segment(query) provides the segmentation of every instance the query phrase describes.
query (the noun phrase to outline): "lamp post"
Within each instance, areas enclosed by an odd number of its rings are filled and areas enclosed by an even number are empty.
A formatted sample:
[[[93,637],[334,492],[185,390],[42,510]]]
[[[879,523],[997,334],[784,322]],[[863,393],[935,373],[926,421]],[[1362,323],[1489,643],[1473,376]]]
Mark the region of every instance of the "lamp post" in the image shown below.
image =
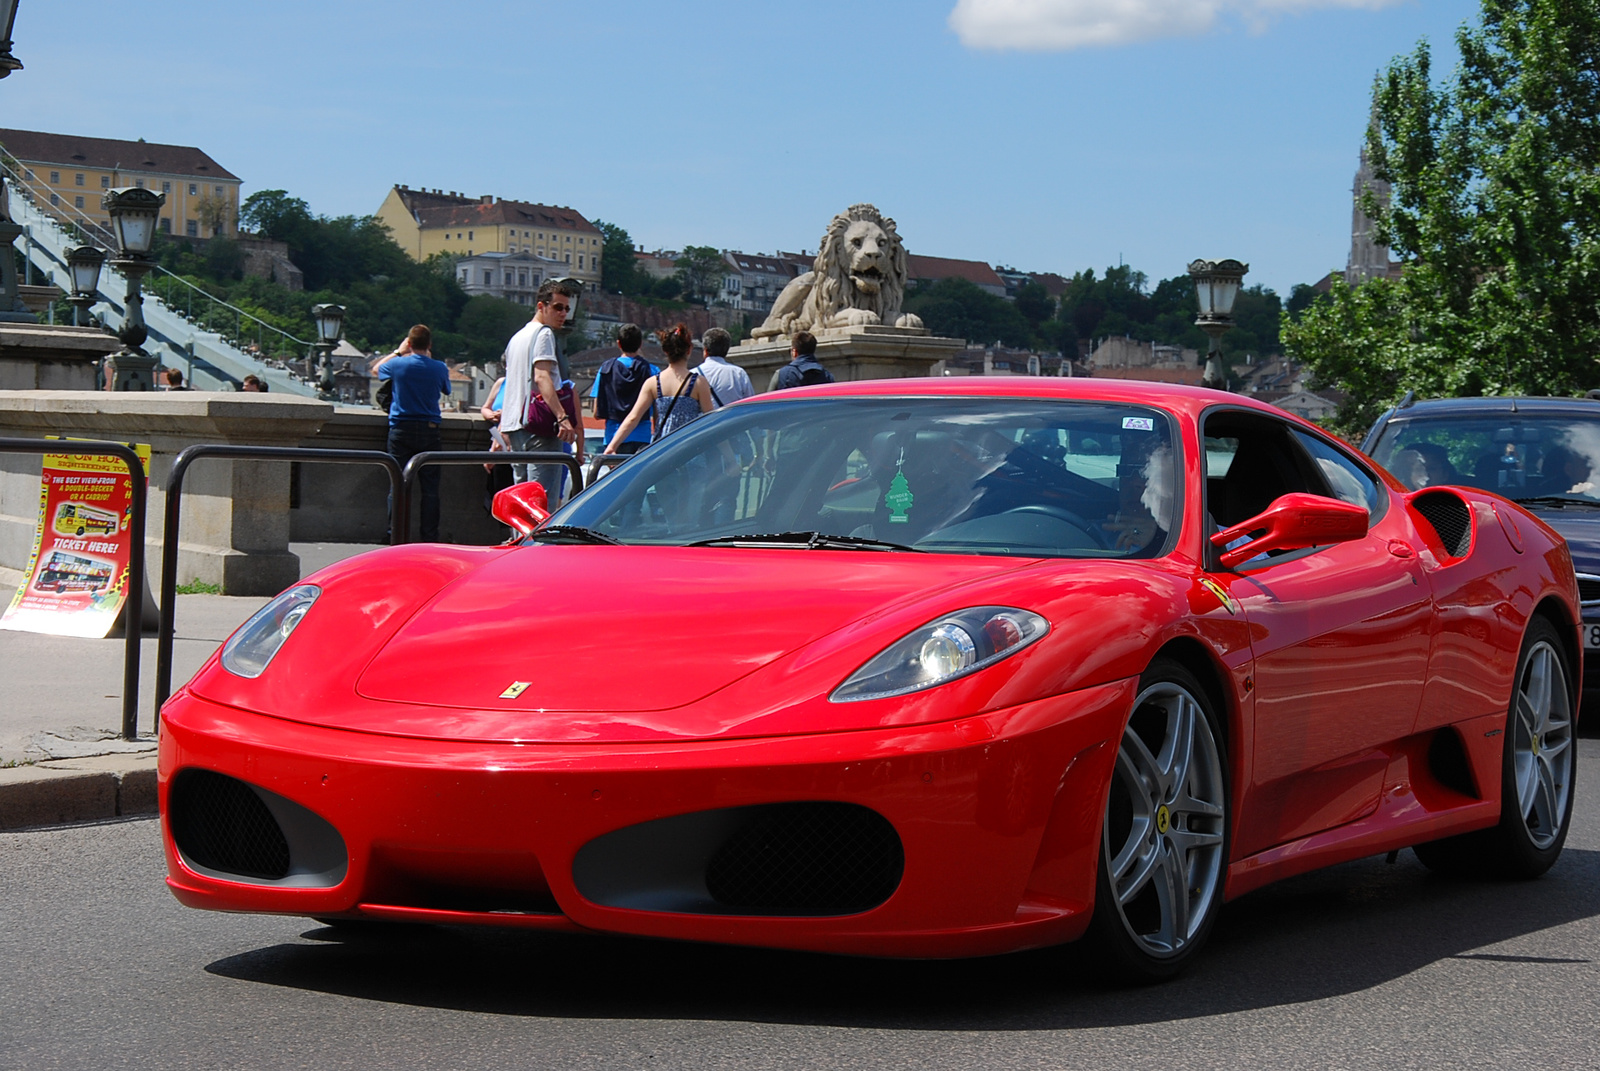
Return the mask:
[[[18,0],[0,0],[0,80],[6,77],[14,70],[23,69],[23,64],[13,56],[11,51],[12,43],[12,30],[15,19]]]
[[[81,326],[83,315],[98,299],[98,282],[105,256],[97,247],[84,245],[68,251],[67,260],[72,286],[72,293],[67,300],[74,308],[74,326]]]
[[[331,355],[342,335],[342,324],[346,310],[344,306],[333,304],[320,304],[313,306],[312,313],[316,325],[318,336],[317,346],[319,353],[318,367],[319,371],[318,381],[319,397],[325,400],[336,400],[335,383],[331,367]]]
[[[114,376],[112,389],[122,391],[148,391],[154,389],[153,379],[157,358],[145,352],[142,347],[149,334],[142,313],[142,277],[154,267],[149,255],[155,239],[159,212],[166,196],[140,187],[119,187],[108,191],[101,202],[111,219],[120,252],[111,265],[127,278],[126,314],[118,336],[124,348],[111,357]]]
[[[1210,338],[1210,346],[1204,362],[1205,370],[1201,385],[1221,390],[1226,390],[1226,376],[1223,368],[1220,341],[1221,337],[1234,326],[1232,309],[1244,276],[1250,270],[1248,265],[1233,259],[1213,261],[1199,259],[1188,265],[1188,272],[1194,280],[1200,314],[1195,322]]]

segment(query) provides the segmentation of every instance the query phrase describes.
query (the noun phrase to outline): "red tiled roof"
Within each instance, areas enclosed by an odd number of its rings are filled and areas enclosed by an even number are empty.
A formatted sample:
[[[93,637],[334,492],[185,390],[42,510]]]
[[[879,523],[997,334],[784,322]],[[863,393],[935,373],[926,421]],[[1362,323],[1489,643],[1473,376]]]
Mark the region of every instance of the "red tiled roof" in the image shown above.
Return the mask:
[[[920,255],[907,253],[908,277],[913,280],[936,281],[952,277],[965,279],[977,285],[1004,288],[1005,283],[992,267],[982,262]]]
[[[90,169],[136,171],[238,181],[238,177],[225,169],[206,153],[194,147],[8,129],[0,129],[0,144],[12,155],[23,162],[52,164]]]
[[[421,208],[415,211],[423,228],[475,226],[489,226],[499,224],[510,224],[580,231],[599,234],[598,229],[574,210],[527,203],[501,200],[496,202]]]

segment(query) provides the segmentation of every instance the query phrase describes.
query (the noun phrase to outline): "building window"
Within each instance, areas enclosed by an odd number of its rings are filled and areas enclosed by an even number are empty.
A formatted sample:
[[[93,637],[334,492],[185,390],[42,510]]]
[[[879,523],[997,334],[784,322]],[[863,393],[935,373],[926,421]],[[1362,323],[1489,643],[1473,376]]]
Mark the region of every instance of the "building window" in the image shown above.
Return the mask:
[[[109,175],[102,175],[101,177],[100,184],[103,189],[110,189],[111,179]]]
[[[483,284],[486,286],[492,286],[493,282],[493,272],[489,270],[484,270],[483,275]]]
[[[35,173],[30,169],[25,169],[24,173],[27,180],[32,181],[35,179]]]
[[[82,173],[75,173],[75,185],[81,187],[85,185],[85,175]]]
[[[186,220],[185,227],[185,234],[190,237],[198,237],[198,221],[193,219]]]
[[[83,196],[80,195],[75,197],[75,207],[82,210],[85,206],[85,200]]]
[[[159,220],[159,231],[162,233],[171,233],[172,228],[171,223],[171,218],[162,216]]]
[[[474,232],[469,230],[467,233],[467,240],[474,240]]]
[[[193,196],[197,195],[198,189],[197,184],[190,183],[188,187],[188,195]]]
[[[220,197],[224,195],[224,187],[219,185],[214,187],[214,193]]]
[[[135,184],[136,188],[144,188],[144,179],[136,179]]]
[[[528,275],[526,271],[519,271],[518,276],[518,285],[525,288],[528,284]]]
[[[465,285],[469,280],[468,270],[463,269],[460,274],[460,282]]]
[[[50,174],[50,184],[60,184],[60,173],[56,171],[52,171]]]
[[[59,198],[57,194],[51,193],[49,197],[50,204],[56,207],[59,203]]]
[[[572,260],[572,255],[570,252],[565,254],[565,263],[571,264]]]
[[[166,194],[171,192],[171,181],[162,181],[162,192]]]
[[[577,267],[581,270],[584,266],[583,262],[584,260],[583,255],[580,254],[577,259]]]

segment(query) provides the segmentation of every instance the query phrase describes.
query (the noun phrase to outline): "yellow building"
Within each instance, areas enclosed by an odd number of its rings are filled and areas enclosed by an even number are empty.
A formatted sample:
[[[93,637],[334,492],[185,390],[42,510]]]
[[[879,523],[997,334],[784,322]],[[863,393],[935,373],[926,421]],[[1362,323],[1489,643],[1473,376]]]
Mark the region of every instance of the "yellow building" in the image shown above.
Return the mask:
[[[439,190],[415,190],[399,184],[391,189],[376,214],[402,248],[419,261],[441,252],[465,257],[486,253],[527,253],[566,264],[566,274],[592,288],[599,287],[603,237],[597,228],[575,210],[501,199],[487,195],[477,199]]]
[[[158,226],[162,232],[204,238],[220,235],[236,238],[241,181],[198,148],[0,128],[0,146],[21,165],[23,179],[40,202],[65,221],[109,226],[109,217],[100,205],[104,190],[132,185],[167,195]]]

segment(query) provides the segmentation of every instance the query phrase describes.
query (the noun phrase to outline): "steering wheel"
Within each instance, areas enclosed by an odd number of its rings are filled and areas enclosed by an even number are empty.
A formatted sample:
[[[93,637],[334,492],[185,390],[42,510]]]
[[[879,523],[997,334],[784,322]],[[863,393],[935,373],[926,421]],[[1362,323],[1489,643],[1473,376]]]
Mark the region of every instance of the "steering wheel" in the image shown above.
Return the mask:
[[[1036,514],[1052,517],[1065,522],[1083,532],[1101,549],[1111,549],[1107,542],[1105,532],[1097,526],[1092,525],[1078,515],[1062,507],[1049,504],[1031,504],[1006,510],[1005,514]]]

